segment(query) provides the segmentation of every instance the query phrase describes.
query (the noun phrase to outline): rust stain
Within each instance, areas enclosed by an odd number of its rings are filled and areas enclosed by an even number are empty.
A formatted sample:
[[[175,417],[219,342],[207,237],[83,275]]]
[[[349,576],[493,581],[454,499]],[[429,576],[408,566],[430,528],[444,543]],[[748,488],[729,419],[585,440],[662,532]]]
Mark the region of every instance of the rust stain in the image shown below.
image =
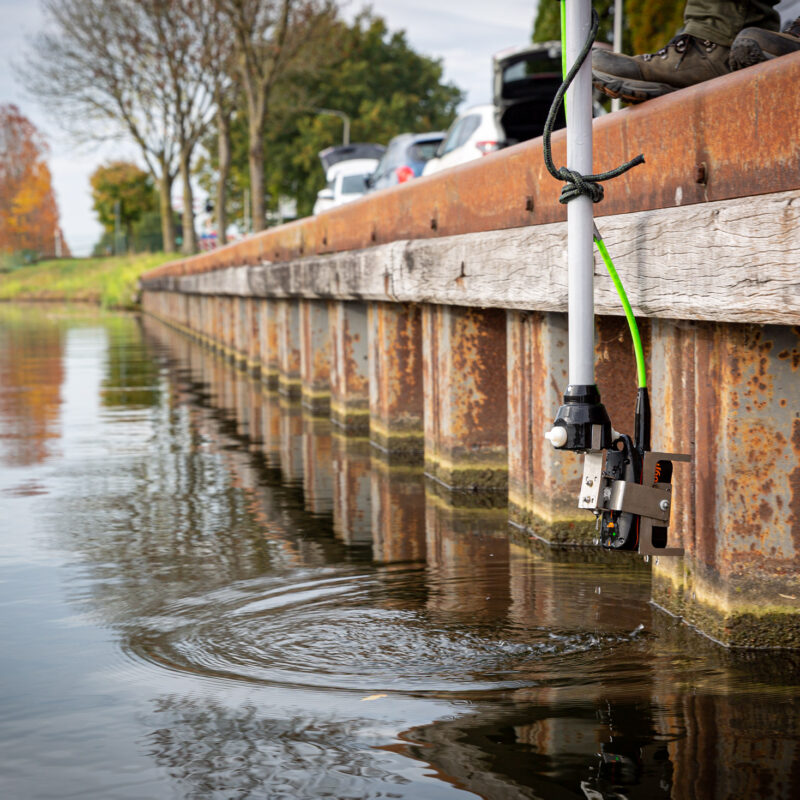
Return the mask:
[[[506,318],[503,309],[476,309],[448,308],[443,323],[451,325],[450,362],[452,395],[448,400],[453,404],[449,415],[452,421],[447,438],[452,446],[460,445],[472,448],[506,446],[507,442]]]
[[[694,353],[694,362],[698,370],[695,376],[696,395],[695,432],[696,449],[695,454],[696,484],[695,495],[696,511],[695,554],[707,565],[715,565],[717,553],[717,532],[719,525],[717,502],[718,447],[721,443],[719,396],[722,375],[719,348],[714,326],[707,324],[697,325]]]
[[[637,380],[636,364],[631,336],[625,317],[615,317],[601,316],[596,319],[597,338],[595,350],[596,378],[603,402],[607,409],[615,429],[628,433],[633,433]],[[641,324],[640,331],[645,348],[649,350],[649,324]]]
[[[378,418],[385,428],[401,430],[417,429],[421,427],[424,412],[423,377],[422,311],[420,305],[376,303],[371,305],[370,318],[372,337],[370,358],[373,375],[370,402],[371,413]]]
[[[788,502],[790,513],[790,530],[795,552],[795,559],[800,555],[800,411],[793,421],[793,430],[791,439],[792,449],[796,466],[789,475],[790,496]]]

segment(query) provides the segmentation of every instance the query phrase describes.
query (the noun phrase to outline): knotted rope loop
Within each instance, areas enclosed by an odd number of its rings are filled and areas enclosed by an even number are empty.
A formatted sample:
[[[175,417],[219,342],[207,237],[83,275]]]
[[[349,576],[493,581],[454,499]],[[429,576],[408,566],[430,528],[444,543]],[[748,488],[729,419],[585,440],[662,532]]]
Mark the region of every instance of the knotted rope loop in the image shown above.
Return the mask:
[[[623,174],[636,165],[644,163],[644,156],[640,154],[631,160],[612,170],[597,174],[585,175],[566,167],[556,168],[552,158],[551,136],[557,113],[562,103],[567,90],[590,52],[599,28],[599,19],[596,11],[592,7],[592,22],[589,34],[576,60],[558,90],[549,110],[543,133],[543,151],[545,164],[549,172],[554,178],[565,182],[558,202],[565,204],[582,195],[590,197],[595,204],[604,198],[604,190],[600,183]]]

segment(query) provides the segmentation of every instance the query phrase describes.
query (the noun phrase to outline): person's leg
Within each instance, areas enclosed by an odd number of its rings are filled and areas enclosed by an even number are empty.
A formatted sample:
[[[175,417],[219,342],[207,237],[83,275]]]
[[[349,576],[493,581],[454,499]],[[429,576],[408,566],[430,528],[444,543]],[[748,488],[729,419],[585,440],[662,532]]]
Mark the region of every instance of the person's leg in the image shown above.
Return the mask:
[[[722,46],[730,46],[739,32],[746,27],[756,27],[774,31],[779,31],[780,17],[774,7],[778,0],[748,0],[744,3],[733,0],[687,0],[684,16],[684,32],[702,40],[708,40]]]
[[[685,13],[685,31],[674,38],[657,53],[636,56],[632,57],[597,49],[593,53],[593,82],[595,87],[611,97],[619,97],[629,102],[641,102],[730,72],[728,58],[732,41],[744,26],[760,25],[772,30],[778,30],[779,19],[774,7],[778,0],[688,0]]]

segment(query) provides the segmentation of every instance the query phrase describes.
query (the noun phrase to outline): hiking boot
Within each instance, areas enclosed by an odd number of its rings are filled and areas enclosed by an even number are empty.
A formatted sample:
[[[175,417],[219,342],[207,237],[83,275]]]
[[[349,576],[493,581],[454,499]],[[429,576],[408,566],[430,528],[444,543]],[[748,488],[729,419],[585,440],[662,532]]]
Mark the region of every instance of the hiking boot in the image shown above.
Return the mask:
[[[731,69],[737,70],[790,53],[800,51],[800,16],[780,32],[770,31],[758,28],[745,28],[738,34],[731,47],[730,60]]]
[[[613,98],[620,98],[631,103],[637,103],[675,91],[730,72],[728,58],[730,48],[684,33],[675,37],[663,48],[656,53],[634,56],[629,56],[598,49],[592,55],[593,86]]]

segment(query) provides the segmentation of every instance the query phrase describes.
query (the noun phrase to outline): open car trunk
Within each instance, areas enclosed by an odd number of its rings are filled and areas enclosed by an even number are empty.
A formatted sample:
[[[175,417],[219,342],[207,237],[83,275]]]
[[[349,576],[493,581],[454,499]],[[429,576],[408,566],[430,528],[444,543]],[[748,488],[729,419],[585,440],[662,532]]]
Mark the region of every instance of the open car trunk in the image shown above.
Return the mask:
[[[330,147],[318,153],[320,159],[324,170],[327,174],[328,169],[335,164],[343,161],[357,159],[380,159],[386,149],[383,145],[368,143],[358,143],[353,144]]]
[[[499,109],[500,121],[506,134],[506,144],[513,144],[540,136],[543,131],[548,112],[554,96],[561,82],[561,46],[559,42],[544,42],[507,50],[497,54],[493,57],[494,86],[494,104]],[[563,108],[558,114],[555,129],[565,126]]]

